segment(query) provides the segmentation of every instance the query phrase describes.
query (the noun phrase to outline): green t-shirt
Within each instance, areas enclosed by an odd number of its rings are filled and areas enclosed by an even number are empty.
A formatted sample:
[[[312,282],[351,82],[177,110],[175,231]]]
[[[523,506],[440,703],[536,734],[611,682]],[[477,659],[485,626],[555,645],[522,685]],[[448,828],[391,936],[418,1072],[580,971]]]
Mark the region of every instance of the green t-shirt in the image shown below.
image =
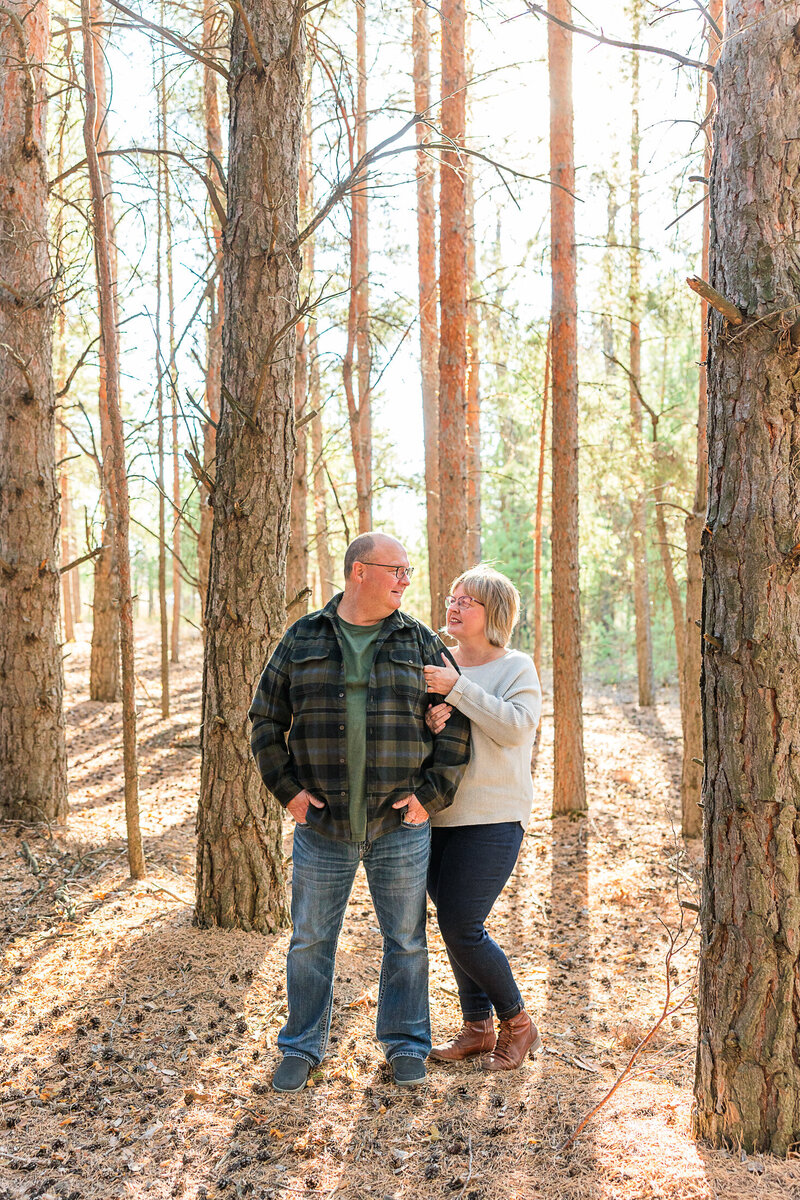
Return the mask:
[[[363,842],[366,837],[367,815],[365,782],[366,778],[367,691],[374,658],[375,646],[383,625],[383,621],[368,626],[354,625],[337,616],[342,643],[346,690],[346,707],[349,802],[349,817],[352,841]]]

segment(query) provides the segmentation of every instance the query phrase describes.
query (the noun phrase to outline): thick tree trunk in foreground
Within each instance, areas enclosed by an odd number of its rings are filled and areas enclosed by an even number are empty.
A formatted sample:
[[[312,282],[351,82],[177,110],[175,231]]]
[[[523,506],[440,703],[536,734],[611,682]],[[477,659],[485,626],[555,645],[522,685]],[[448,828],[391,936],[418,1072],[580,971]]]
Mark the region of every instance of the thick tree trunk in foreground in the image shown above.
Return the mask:
[[[294,447],[293,410],[294,330],[290,320],[297,309],[299,257],[296,247],[299,161],[303,114],[303,33],[289,0],[265,0],[249,11],[252,38],[262,63],[254,62],[252,47],[239,13],[234,16],[231,36],[229,212],[237,227],[236,238],[224,240],[225,318],[223,340],[223,399],[217,438],[217,468],[205,648],[201,791],[198,815],[198,863],[195,919],[198,923],[270,932],[287,920],[281,847],[281,812],[276,802],[266,796],[250,752],[247,712],[260,671],[283,631],[285,619],[285,574]]]
[[[441,154],[440,193],[440,245],[439,268],[440,307],[439,392],[439,458],[440,524],[445,513],[447,537],[439,537],[439,595],[446,595],[454,577],[464,570],[468,560],[467,464],[466,459],[466,384],[467,338],[466,295],[467,282],[466,195],[463,157],[456,151],[449,150]],[[441,88],[442,92],[441,127],[445,142],[458,146],[464,144],[466,112],[465,8],[463,0],[443,0],[441,11]]]
[[[62,705],[63,683],[58,629],[59,607],[59,504],[55,465],[55,407],[51,366],[52,334],[51,276],[47,248],[46,98],[44,68],[48,56],[49,32],[46,6],[31,7],[11,0],[0,15],[0,76],[3,92],[0,132],[0,462],[0,761],[0,818],[64,822],[67,814],[66,754]]]
[[[800,1137],[800,1045],[798,1041],[798,972],[800,968],[800,873],[797,746],[800,741],[800,596],[797,585],[800,516],[800,344],[798,320],[800,202],[787,183],[800,175],[800,65],[796,8],[779,0],[728,0],[724,41],[717,70],[718,104],[711,186],[710,283],[742,311],[746,323],[734,335],[719,313],[711,313],[708,368],[709,503],[703,539],[704,846],[695,1128],[712,1143],[783,1155]]]
[[[639,707],[648,707],[654,704],[654,678],[649,578],[647,555],[647,527],[644,482],[641,472],[644,464],[642,429],[642,410],[638,390],[641,385],[641,341],[640,326],[642,305],[640,255],[639,78],[639,54],[634,52],[631,59],[632,79],[630,191],[629,314],[630,325],[629,346],[629,397],[631,424],[632,466],[634,494],[631,504],[632,521],[631,525],[638,694]],[[637,1],[634,5],[632,40],[638,42],[641,24],[640,6]]]
[[[439,506],[438,449],[439,429],[438,396],[438,331],[434,160],[422,151],[418,151],[416,157],[418,258],[418,286],[420,321],[420,363],[425,453],[426,514],[431,613],[431,624],[434,629],[444,620],[443,596],[441,592],[438,562],[439,546]],[[427,113],[431,104],[430,81],[430,43],[428,9],[425,0],[413,0],[412,37],[414,104],[416,113]],[[430,128],[421,122],[416,125],[416,142],[420,144],[430,137]]]
[[[552,184],[551,191],[551,251],[552,273],[551,347],[552,397],[552,604],[554,736],[554,814],[586,809],[583,744],[581,642],[578,542],[578,392],[577,359],[577,260],[575,240],[574,162],[572,83],[572,35],[552,22],[548,22],[548,48],[550,95],[550,155]],[[549,0],[548,11],[562,20],[571,20],[568,0]]]
[[[97,98],[95,88],[95,49],[91,25],[90,0],[82,0],[81,7],[85,88],[85,116],[83,129],[92,201],[92,230],[97,268],[101,338],[105,362],[110,443],[104,453],[111,461],[109,490],[114,519],[115,547],[119,576],[119,610],[122,699],[125,806],[129,870],[132,878],[144,878],[145,866],[139,825],[132,592],[128,535],[129,525],[129,506],[124,437],[119,390],[120,371],[118,335],[106,186],[102,175],[96,146]]]
[[[700,548],[707,504],[707,396],[708,306],[705,300],[700,301],[700,324],[701,332],[698,407],[696,484],[692,513],[685,520],[687,575],[685,608],[683,678],[681,687],[683,743],[681,786],[682,831],[684,836],[700,836],[702,832],[702,811],[699,805],[703,774],[703,742],[700,682],[702,651],[701,635],[696,623],[700,621],[702,606],[702,568]],[[710,179],[713,126],[711,119],[715,101],[714,86],[710,75],[707,80],[704,175]],[[703,239],[701,277],[708,280],[710,214],[708,196],[703,206]],[[719,39],[709,25],[707,34],[708,62],[716,63],[719,51]],[[708,12],[721,27],[723,19],[723,0],[711,0]]]

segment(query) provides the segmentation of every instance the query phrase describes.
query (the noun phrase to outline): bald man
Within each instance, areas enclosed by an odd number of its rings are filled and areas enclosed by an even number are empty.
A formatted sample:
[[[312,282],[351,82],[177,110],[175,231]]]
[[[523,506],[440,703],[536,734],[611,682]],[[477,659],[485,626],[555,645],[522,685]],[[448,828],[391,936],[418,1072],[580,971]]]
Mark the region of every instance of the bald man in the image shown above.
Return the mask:
[[[293,934],[287,959],[288,1019],[277,1040],[283,1057],[272,1079],[275,1091],[300,1092],[326,1052],[331,1020],[335,950],[358,865],[362,860],[384,944],[375,1030],[398,1086],[422,1084],[430,1042],[425,887],[430,845],[429,816],[451,805],[469,756],[469,722],[454,709],[444,731],[434,736],[424,721],[428,704],[423,665],[440,665],[445,646],[433,631],[400,610],[413,570],[403,545],[392,537],[378,532],[359,535],[347,549],[344,562],[345,588],[320,611],[304,616],[289,628],[263,672],[250,711],[253,753],[265,784],[294,819],[292,898]]]

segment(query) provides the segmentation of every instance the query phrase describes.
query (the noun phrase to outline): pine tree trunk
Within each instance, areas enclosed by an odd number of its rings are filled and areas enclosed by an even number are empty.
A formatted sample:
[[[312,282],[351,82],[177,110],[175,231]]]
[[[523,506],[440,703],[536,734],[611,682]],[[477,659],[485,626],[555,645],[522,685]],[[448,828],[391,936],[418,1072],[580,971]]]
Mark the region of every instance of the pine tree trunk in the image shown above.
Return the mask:
[[[466,460],[467,266],[466,227],[466,196],[463,159],[455,149],[441,154],[440,193],[440,233],[439,468],[440,514],[447,514],[447,537],[439,537],[439,594],[445,597],[453,580],[468,564],[467,464]],[[465,136],[465,99],[466,77],[464,0],[443,0],[441,11],[441,124],[444,141],[455,146],[463,145]]]
[[[83,128],[92,203],[92,230],[97,268],[101,338],[106,369],[106,390],[107,412],[110,425],[110,442],[103,456],[111,460],[109,493],[114,517],[115,547],[119,585],[119,615],[125,805],[129,874],[135,879],[144,877],[145,865],[139,825],[134,656],[131,575],[128,535],[129,527],[129,506],[124,437],[119,390],[120,372],[118,331],[108,203],[109,192],[101,171],[96,142],[98,108],[95,84],[97,55],[93,37],[90,0],[81,0],[85,94],[85,116]]]
[[[0,18],[0,60],[3,82],[3,120],[0,124],[0,405],[0,690],[0,818],[63,823],[68,812],[61,651],[58,636],[59,608],[59,503],[55,464],[55,406],[52,375],[52,329],[51,276],[47,245],[46,78],[43,66],[48,60],[49,32],[46,6],[32,7],[10,0]]]
[[[71,513],[69,495],[69,478],[66,470],[65,461],[68,455],[66,430],[62,425],[59,438],[59,458],[61,462],[59,486],[61,506],[61,564],[66,565],[72,560]],[[63,634],[65,642],[75,642],[75,637],[72,597],[72,589],[69,577],[72,572],[67,572],[61,579],[62,606],[63,610]],[[63,357],[64,332],[63,323],[59,321],[59,364],[61,368],[57,378],[63,379]]]
[[[222,229],[214,205],[209,205],[212,236],[217,258],[217,278],[211,284],[207,334],[205,396],[205,408],[212,420],[203,424],[203,466],[205,474],[213,482],[215,474],[216,424],[219,418],[222,351],[222,329],[224,306],[222,263]],[[203,88],[206,143],[208,152],[207,173],[221,193],[224,189],[219,173],[222,166],[222,140],[217,87],[217,72],[204,65]],[[201,484],[200,533],[198,547],[198,572],[201,608],[201,615],[205,613],[213,517],[212,498],[208,486]],[[203,44],[207,54],[213,53],[214,30],[216,7],[213,0],[203,0]]]
[[[355,241],[355,303],[356,345],[358,365],[358,389],[359,435],[363,476],[358,501],[360,533],[372,530],[372,430],[371,407],[371,356],[369,302],[369,228],[368,193],[369,179],[366,175],[353,194],[353,216],[358,229],[358,235]],[[356,157],[360,159],[367,153],[368,131],[366,43],[366,0],[356,0],[357,50]]]
[[[303,115],[304,36],[294,5],[287,0],[264,0],[249,9],[252,43],[237,10],[231,31],[230,128],[228,211],[237,233],[224,241],[225,323],[223,337],[223,399],[217,436],[217,468],[205,648],[201,786],[198,815],[198,860],[195,920],[200,924],[271,932],[287,920],[281,847],[281,810],[265,793],[250,753],[247,710],[264,662],[277,643],[285,624],[285,575],[294,451],[294,329],[285,330],[287,316],[297,309],[300,256],[296,247],[299,162]]]
[[[645,495],[641,471],[643,460],[642,409],[637,389],[641,386],[641,338],[640,329],[642,302],[641,291],[640,245],[639,88],[639,54],[634,52],[631,59],[632,78],[630,193],[629,312],[630,327],[629,348],[629,395],[634,485],[635,493],[631,504],[632,516],[631,523],[638,695],[639,707],[648,707],[654,705],[654,678],[649,578],[647,555],[647,529]],[[639,1],[634,0],[632,40],[638,43],[641,29],[641,13]]]
[[[544,495],[544,483],[546,440],[548,409],[548,396],[550,385],[551,341],[551,328],[548,322],[545,355],[545,362],[540,430],[539,435],[539,449],[537,495],[534,523],[534,663],[538,674],[541,675],[543,635],[542,608],[542,542]]]
[[[426,518],[431,611],[430,622],[435,629],[444,618],[444,598],[441,593],[438,563],[439,541],[439,499],[438,454],[439,421],[438,408],[438,313],[437,308],[435,178],[433,159],[419,150],[416,157],[418,255],[418,286],[420,321],[420,361],[425,457]],[[416,113],[426,113],[431,105],[428,7],[424,0],[413,0],[412,39],[414,102]],[[416,142],[421,145],[430,135],[429,127],[421,122],[416,125]]]
[[[164,720],[170,716],[169,637],[166,571],[166,520],[164,406],[164,375],[162,341],[162,296],[163,290],[162,267],[163,222],[162,185],[166,164],[162,155],[157,158],[156,217],[156,285],[155,354],[157,442],[157,474],[159,511],[158,522],[158,578],[160,649],[161,716]],[[160,149],[163,141],[161,105],[157,109],[158,143]],[[158,95],[158,80],[155,86]],[[161,65],[163,73],[163,55]]]
[[[177,664],[180,660],[180,631],[182,598],[181,559],[181,522],[180,459],[178,409],[178,380],[175,356],[176,352],[175,307],[173,258],[173,237],[171,213],[171,181],[167,153],[163,157],[163,211],[167,284],[169,357],[167,374],[171,420],[172,466],[172,594],[173,600],[170,643],[170,661]],[[161,121],[161,149],[168,151],[168,113],[166,75],[166,60],[162,45],[160,91]],[[161,1],[161,23],[165,23],[164,5]]]
[[[101,498],[104,517],[101,537],[102,553],[95,561],[92,619],[93,623],[90,663],[90,699],[115,703],[121,698],[120,653],[119,571],[117,557],[113,507],[110,493],[111,485],[112,431],[109,413],[106,353],[102,337],[98,349],[99,371],[98,404],[101,440]],[[104,53],[99,45],[93,59],[97,114],[95,125],[95,140],[98,156],[108,149],[107,95]],[[117,324],[116,301],[116,259],[110,157],[99,157],[100,179],[106,200],[110,245],[109,251],[112,286],[113,321]],[[102,0],[91,0],[91,20],[96,27],[103,21]]]
[[[548,22],[548,49],[550,92],[550,141],[551,183],[551,211],[552,306],[551,311],[552,435],[552,615],[554,735],[554,814],[586,810],[583,743],[581,641],[578,540],[578,388],[577,365],[577,261],[575,235],[573,107],[572,96],[572,35],[552,22]],[[562,20],[570,21],[571,12],[568,0],[548,0],[548,12]]]
[[[704,850],[695,1125],[698,1135],[714,1144],[784,1155],[800,1136],[800,1046],[797,1026],[800,908],[797,746],[800,736],[800,595],[797,588],[797,548],[800,525],[800,355],[797,246],[800,242],[800,204],[787,183],[800,175],[800,43],[796,7],[777,0],[727,0],[724,41],[717,68],[718,104],[711,183],[710,283],[741,311],[746,323],[734,332],[716,311],[710,315],[708,371],[708,509],[702,547],[703,573]]]
[[[473,565],[481,562],[481,453],[480,430],[480,360],[479,337],[480,309],[477,297],[477,277],[474,205],[474,185],[472,160],[468,158],[465,168],[466,200],[467,270],[467,347],[468,363],[466,397],[466,418],[467,448],[468,564]]]
[[[306,426],[300,424],[306,412],[309,386],[308,355],[308,322],[304,318],[296,326],[296,355],[294,385],[295,432],[296,438],[291,499],[290,533],[286,573],[287,624],[291,624],[308,612],[308,595],[302,596],[308,587],[309,573],[307,436]],[[299,223],[304,228],[311,217],[309,201],[310,175],[309,153],[310,125],[310,100],[306,105],[303,138],[301,146],[299,186]],[[304,255],[303,290],[307,292],[309,278],[308,251]]]
[[[702,531],[705,523],[707,483],[707,395],[708,305],[701,299],[700,308],[701,343],[699,375],[696,482],[692,513],[685,520],[687,575],[685,610],[684,667],[681,693],[683,741],[681,788],[682,832],[685,837],[699,837],[702,832],[702,811],[699,805],[703,776],[703,740],[700,683],[702,652],[701,636],[697,624],[702,617],[702,567],[700,552]],[[714,85],[710,74],[707,80],[704,173],[710,179],[712,146],[712,117],[715,101]],[[708,279],[710,213],[708,196],[703,207],[702,278]],[[707,31],[708,61],[715,63],[719,52],[719,38],[709,25]],[[720,28],[723,20],[723,0],[710,0],[709,13]]]

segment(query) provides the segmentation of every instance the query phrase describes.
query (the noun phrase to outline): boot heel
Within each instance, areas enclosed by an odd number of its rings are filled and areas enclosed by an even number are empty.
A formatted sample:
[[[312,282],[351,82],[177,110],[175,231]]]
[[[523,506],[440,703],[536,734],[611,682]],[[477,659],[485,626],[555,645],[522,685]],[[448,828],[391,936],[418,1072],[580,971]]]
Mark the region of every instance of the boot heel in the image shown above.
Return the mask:
[[[543,1051],[543,1043],[540,1035],[537,1033],[536,1039],[531,1046],[528,1052],[530,1059],[533,1060],[538,1052]]]

